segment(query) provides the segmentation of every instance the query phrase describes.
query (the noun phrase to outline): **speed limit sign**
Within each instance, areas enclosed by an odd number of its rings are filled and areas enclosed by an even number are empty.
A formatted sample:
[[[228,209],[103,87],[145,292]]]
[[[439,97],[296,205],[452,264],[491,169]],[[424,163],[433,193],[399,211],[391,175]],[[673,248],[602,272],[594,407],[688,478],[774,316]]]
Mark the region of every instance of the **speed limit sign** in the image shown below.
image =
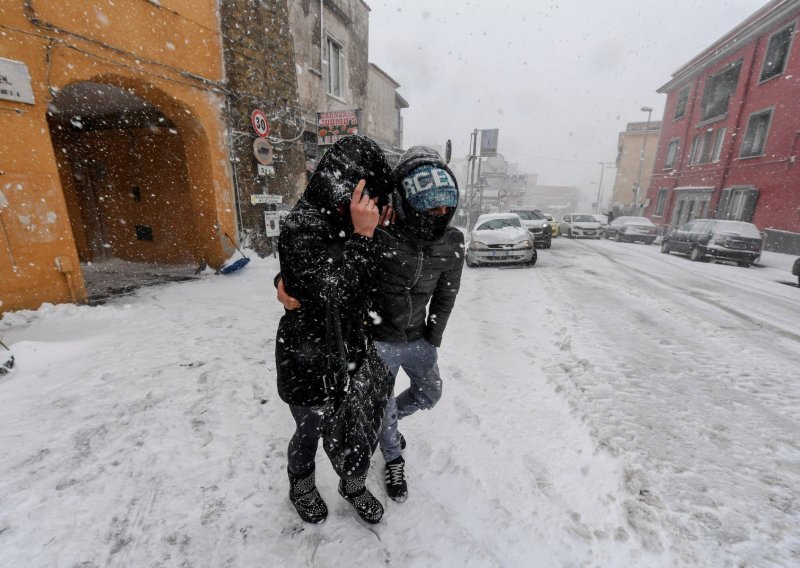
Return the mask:
[[[258,136],[263,138],[269,135],[270,130],[270,126],[265,113],[259,109],[255,109],[251,115],[251,122],[255,131]]]

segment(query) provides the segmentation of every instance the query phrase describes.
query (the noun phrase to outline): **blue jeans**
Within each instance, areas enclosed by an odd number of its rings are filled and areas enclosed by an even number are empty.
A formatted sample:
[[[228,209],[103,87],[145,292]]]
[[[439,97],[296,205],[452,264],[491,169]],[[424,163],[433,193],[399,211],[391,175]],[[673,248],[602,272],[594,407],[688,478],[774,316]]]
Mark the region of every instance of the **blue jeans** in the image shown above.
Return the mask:
[[[437,348],[423,338],[406,343],[375,342],[374,344],[379,355],[388,366],[395,378],[401,366],[410,379],[410,386],[396,397],[391,395],[387,404],[383,422],[383,427],[379,441],[381,450],[386,461],[392,461],[401,455],[400,436],[397,423],[401,419],[412,414],[418,410],[432,408],[442,396],[442,383],[437,362],[438,357]]]

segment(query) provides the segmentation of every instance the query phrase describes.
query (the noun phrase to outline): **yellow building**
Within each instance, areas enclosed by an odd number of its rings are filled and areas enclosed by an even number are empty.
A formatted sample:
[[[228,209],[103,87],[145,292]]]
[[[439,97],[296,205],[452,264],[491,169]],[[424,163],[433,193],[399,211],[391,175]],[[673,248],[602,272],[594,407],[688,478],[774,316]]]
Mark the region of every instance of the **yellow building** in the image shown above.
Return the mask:
[[[217,0],[122,0],[53,2],[41,0],[0,0],[0,302],[0,312],[37,307],[43,302],[85,301],[87,294],[81,263],[117,259],[159,264],[202,263],[219,267],[231,249],[222,234],[235,235],[235,214],[224,121],[223,60]]]
[[[602,212],[610,209],[619,214],[641,215],[640,211],[634,211],[634,202],[636,191],[637,179],[640,185],[639,198],[640,206],[647,195],[656,155],[661,125],[660,121],[627,123],[626,131],[619,133],[618,139],[618,153],[616,163],[617,170],[612,195],[610,202]]]

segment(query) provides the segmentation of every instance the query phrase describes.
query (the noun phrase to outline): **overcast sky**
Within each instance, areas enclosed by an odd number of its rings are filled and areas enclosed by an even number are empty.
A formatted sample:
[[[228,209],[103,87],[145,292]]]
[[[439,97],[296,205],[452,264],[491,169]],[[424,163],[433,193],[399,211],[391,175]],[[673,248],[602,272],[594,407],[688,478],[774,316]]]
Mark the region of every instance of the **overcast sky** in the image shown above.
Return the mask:
[[[640,0],[598,1],[514,0],[497,2],[457,0],[366,0],[370,7],[370,59],[401,83],[400,93],[411,103],[404,111],[404,146],[453,140],[455,156],[466,156],[472,129],[500,128],[499,150],[511,162],[518,162],[521,171],[539,174],[539,183],[551,185],[577,185],[588,194],[596,191],[600,173],[599,161],[615,162],[617,137],[628,122],[647,120],[641,106],[653,107],[653,120],[661,120],[666,96],[655,92],[680,67],[763,5],[766,0],[729,0],[706,2],[691,0],[644,2]],[[604,195],[609,196],[614,170],[604,177]]]

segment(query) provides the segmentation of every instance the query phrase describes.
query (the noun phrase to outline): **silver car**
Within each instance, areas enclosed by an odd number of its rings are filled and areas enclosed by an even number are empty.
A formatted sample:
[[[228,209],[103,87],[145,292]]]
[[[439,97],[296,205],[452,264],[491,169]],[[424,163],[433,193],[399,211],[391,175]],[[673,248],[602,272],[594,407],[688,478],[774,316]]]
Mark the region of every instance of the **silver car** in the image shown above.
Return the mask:
[[[534,265],[537,259],[537,255],[531,235],[523,225],[519,215],[512,213],[483,214],[478,218],[474,227],[468,238],[466,257],[467,266],[473,267],[482,264],[516,263]]]

